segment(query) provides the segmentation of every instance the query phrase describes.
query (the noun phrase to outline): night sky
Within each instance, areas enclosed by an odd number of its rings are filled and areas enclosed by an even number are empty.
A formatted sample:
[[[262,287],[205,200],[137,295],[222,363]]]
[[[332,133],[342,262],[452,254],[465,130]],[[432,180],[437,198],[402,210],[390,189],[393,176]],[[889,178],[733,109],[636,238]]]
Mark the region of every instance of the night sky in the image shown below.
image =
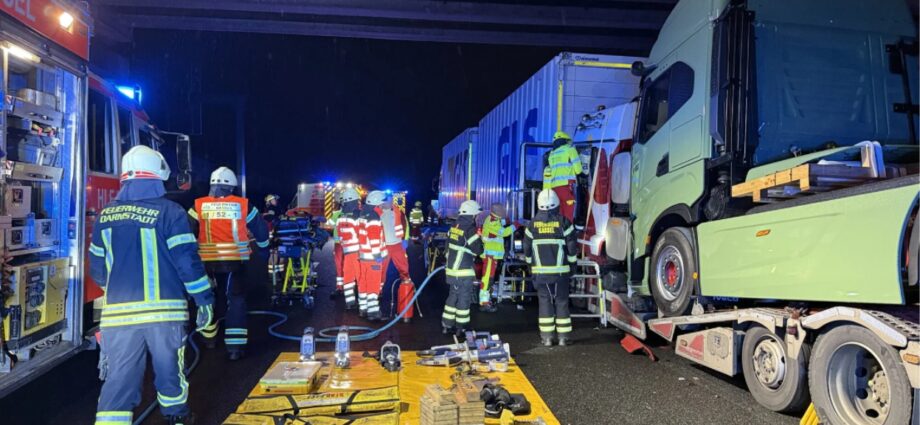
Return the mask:
[[[208,174],[217,165],[235,166],[235,113],[231,101],[244,99],[249,197],[256,201],[269,192],[280,193],[286,203],[300,181],[351,180],[379,188],[408,189],[411,200],[432,198],[431,181],[438,174],[442,146],[466,128],[470,127],[558,52],[559,48],[431,43],[231,33],[137,31],[131,71],[145,91],[144,106],[160,128],[192,133],[196,156],[196,191],[205,191]]]

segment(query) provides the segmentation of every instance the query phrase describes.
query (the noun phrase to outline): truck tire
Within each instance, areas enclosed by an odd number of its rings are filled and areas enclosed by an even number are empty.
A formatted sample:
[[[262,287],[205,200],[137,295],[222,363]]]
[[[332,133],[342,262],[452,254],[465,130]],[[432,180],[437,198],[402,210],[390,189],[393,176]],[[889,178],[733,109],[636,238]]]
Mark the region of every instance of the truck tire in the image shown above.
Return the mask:
[[[870,331],[860,326],[847,324],[835,327],[818,338],[815,344],[809,372],[809,384],[812,397],[821,425],[865,424],[908,424],[911,418],[912,404],[912,393],[907,374],[895,349],[882,341]]]
[[[771,410],[783,413],[802,412],[810,402],[807,380],[807,363],[811,349],[807,343],[803,345],[797,359],[789,359],[786,353],[786,344],[781,337],[761,326],[752,326],[745,334],[741,352],[743,375],[751,394],[758,403]]]
[[[677,316],[687,314],[691,307],[691,303],[695,290],[698,269],[692,235],[689,229],[682,227],[672,227],[663,232],[656,242],[652,253],[649,276],[650,290],[661,313],[665,316]]]

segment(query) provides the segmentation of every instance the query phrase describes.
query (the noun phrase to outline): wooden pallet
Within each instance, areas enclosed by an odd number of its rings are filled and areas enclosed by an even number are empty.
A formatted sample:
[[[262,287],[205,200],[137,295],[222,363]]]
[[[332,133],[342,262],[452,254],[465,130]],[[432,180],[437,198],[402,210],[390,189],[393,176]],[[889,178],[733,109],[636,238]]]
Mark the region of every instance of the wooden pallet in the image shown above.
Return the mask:
[[[870,167],[860,167],[843,165],[803,164],[792,168],[780,171],[732,186],[732,197],[740,197],[751,196],[754,202],[773,202],[780,199],[793,198],[803,194],[817,193],[833,189],[861,184],[867,181],[879,178],[877,173]]]

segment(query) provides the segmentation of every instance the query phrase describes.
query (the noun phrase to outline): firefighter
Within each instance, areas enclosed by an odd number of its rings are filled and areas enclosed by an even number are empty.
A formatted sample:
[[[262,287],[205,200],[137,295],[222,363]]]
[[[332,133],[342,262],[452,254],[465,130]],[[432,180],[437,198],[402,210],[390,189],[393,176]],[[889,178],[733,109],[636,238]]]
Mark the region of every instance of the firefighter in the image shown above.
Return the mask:
[[[537,202],[539,211],[525,230],[524,252],[526,260],[531,266],[531,272],[534,277],[534,285],[538,291],[539,307],[538,317],[541,342],[546,346],[552,346],[554,335],[558,335],[558,342],[561,347],[570,344],[569,336],[572,330],[569,308],[570,265],[576,261],[577,246],[574,225],[559,212],[560,200],[554,190],[544,189],[539,193]]]
[[[449,230],[448,250],[446,256],[446,282],[449,286],[449,292],[442,316],[443,333],[448,334],[454,331],[461,333],[466,330],[470,322],[470,307],[472,300],[475,276],[474,261],[483,251],[483,244],[477,229],[475,220],[477,215],[483,211],[477,201],[467,200],[461,204],[457,221]]]
[[[359,223],[361,212],[359,192],[352,188],[347,188],[342,193],[340,197],[341,212],[335,222],[335,232],[337,240],[336,244],[342,251],[341,269],[342,281],[342,288],[345,299],[346,309],[353,309],[358,305],[357,296],[357,282],[360,274],[359,257],[360,244],[359,237]]]
[[[279,204],[280,197],[275,194],[269,194],[264,198],[265,204],[265,210],[262,215],[271,228],[285,213]]]
[[[497,308],[491,304],[491,286],[500,262],[504,259],[505,249],[505,238],[510,237],[515,227],[506,223],[506,211],[503,204],[496,203],[491,206],[489,215],[484,221],[481,232],[484,248],[482,256],[483,257],[482,286],[479,292],[479,302],[481,311],[494,312]]]
[[[577,151],[572,144],[572,139],[568,134],[562,131],[557,131],[554,135],[553,148],[548,158],[549,175],[544,174],[544,184],[543,189],[552,189],[560,200],[560,212],[571,222],[574,216],[575,208],[575,197],[574,186],[577,180],[577,176],[583,172],[581,160]]]
[[[93,228],[89,259],[91,276],[105,288],[105,301],[100,322],[101,336],[100,375],[104,381],[98,401],[96,424],[132,424],[134,408],[140,403],[148,352],[154,371],[154,383],[162,413],[170,424],[190,424],[194,419],[187,406],[188,386],[184,372],[184,353],[187,334],[186,326],[189,316],[186,297],[190,295],[197,307],[196,326],[200,330],[212,323],[214,297],[197,250],[196,241],[181,206],[164,198],[166,192],[163,182],[171,173],[162,155],[146,146],[136,146],[127,152],[122,159],[121,187],[114,201],[101,210]]]
[[[383,266],[382,276],[385,277],[390,263],[394,265],[400,277],[400,284],[413,285],[409,271],[409,264],[406,252],[407,242],[405,228],[405,217],[398,205],[394,202],[389,202],[385,201],[380,206],[376,208],[381,220],[383,230],[385,247],[388,254]],[[407,315],[403,321],[408,322],[412,315]]]
[[[386,194],[381,191],[371,191],[366,198],[367,208],[363,208],[359,222],[358,233],[360,244],[360,273],[358,279],[358,293],[359,315],[373,321],[382,320],[379,301],[384,277],[384,260],[389,255],[384,245],[384,235],[378,208],[386,199]]]
[[[435,225],[439,224],[440,219],[438,209],[439,211],[439,201],[436,199],[430,202],[428,209],[428,214],[427,218],[430,225]]]
[[[344,293],[344,287],[343,264],[344,253],[342,249],[341,242],[336,224],[339,218],[342,214],[342,210],[341,193],[335,198],[335,209],[330,213],[330,217],[327,219],[327,223],[331,225],[332,229],[332,238],[334,246],[334,254],[333,259],[336,272],[336,285],[335,289],[330,296],[330,299],[334,299],[338,295]]]
[[[409,219],[411,238],[415,243],[420,239],[421,233],[421,229],[425,221],[425,215],[423,209],[422,210],[423,205],[421,201],[416,201],[413,208],[410,212]]]
[[[266,222],[258,219],[260,211],[245,198],[233,194],[238,184],[235,173],[227,167],[220,167],[211,173],[209,195],[195,200],[195,205],[188,212],[198,236],[199,252],[209,276],[220,289],[218,294],[226,294],[225,303],[217,303],[218,310],[226,306],[224,339],[229,359],[234,361],[243,357],[248,339],[248,330],[246,324],[246,285],[243,276],[252,251],[250,247],[250,233],[259,249],[266,250],[269,244]],[[216,322],[201,332],[209,349],[215,347],[218,327]]]

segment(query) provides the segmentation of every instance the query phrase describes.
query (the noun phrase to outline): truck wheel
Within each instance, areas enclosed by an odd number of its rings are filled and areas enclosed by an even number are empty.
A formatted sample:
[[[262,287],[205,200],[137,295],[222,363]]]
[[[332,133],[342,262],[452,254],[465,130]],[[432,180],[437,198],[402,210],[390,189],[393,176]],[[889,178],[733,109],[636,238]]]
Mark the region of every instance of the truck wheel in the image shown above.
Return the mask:
[[[911,418],[912,396],[907,374],[895,349],[882,341],[867,329],[856,325],[843,325],[832,329],[818,338],[815,344],[809,374],[810,389],[814,404],[821,423],[827,425],[858,424],[908,424]]]
[[[695,276],[697,272],[696,258],[692,241],[692,236],[689,229],[681,227],[673,227],[665,231],[657,240],[652,254],[649,278],[650,282],[650,289],[658,307],[664,316],[677,316],[686,314],[690,308],[695,285]]]
[[[746,332],[741,350],[743,374],[750,392],[758,403],[771,410],[784,413],[804,411],[810,401],[807,382],[807,361],[811,347],[804,343],[797,359],[789,359],[786,353],[786,345],[782,338],[761,326],[753,326]]]

